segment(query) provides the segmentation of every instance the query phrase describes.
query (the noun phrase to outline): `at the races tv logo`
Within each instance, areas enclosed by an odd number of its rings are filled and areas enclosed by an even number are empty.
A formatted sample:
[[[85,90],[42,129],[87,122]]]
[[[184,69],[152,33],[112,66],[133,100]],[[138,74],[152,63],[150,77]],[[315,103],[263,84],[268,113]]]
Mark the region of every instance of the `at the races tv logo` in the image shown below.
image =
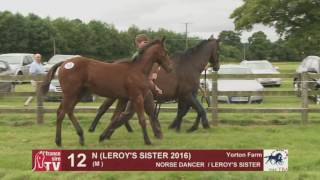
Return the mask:
[[[62,169],[61,164],[61,151],[57,150],[33,150],[32,153],[32,170],[35,171],[58,171]]]

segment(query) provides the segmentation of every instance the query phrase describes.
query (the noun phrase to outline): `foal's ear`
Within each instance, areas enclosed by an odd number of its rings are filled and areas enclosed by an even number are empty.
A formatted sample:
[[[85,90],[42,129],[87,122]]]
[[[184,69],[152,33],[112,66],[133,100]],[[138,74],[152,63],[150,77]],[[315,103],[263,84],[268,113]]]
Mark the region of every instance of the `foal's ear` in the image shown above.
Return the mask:
[[[166,39],[166,37],[164,35],[161,40],[162,43],[164,43]]]

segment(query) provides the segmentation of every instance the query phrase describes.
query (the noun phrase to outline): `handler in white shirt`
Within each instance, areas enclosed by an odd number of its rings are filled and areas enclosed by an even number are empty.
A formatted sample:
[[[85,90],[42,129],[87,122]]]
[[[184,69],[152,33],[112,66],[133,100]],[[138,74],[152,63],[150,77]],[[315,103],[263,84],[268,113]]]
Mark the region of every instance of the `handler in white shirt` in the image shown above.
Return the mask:
[[[33,55],[35,60],[31,63],[29,71],[30,75],[36,75],[45,74],[45,71],[43,65],[41,63],[41,58],[42,58],[40,54],[38,53]],[[37,89],[40,84],[40,83],[37,82],[33,80],[31,80],[31,83],[33,87],[34,87],[36,91]],[[30,105],[29,104],[33,99],[33,98],[31,95],[26,101],[24,105],[26,106]]]
[[[45,74],[45,71],[43,65],[41,63],[41,58],[42,58],[40,54],[39,55],[38,53],[34,55],[34,59],[36,59],[32,62],[34,63],[31,63],[29,71],[30,74],[33,75]]]

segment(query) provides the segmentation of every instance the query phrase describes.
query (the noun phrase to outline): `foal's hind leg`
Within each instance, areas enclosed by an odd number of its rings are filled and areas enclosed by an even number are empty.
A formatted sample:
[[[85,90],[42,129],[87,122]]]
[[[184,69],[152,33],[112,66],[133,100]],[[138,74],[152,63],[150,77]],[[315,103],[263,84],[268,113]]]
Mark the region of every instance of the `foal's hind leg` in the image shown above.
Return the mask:
[[[69,115],[69,117],[75,126],[75,117],[70,117],[70,113],[73,113],[73,110],[75,105],[77,101],[77,98],[73,98],[66,96],[65,95],[57,111],[57,115],[56,130],[56,144],[57,146],[61,146],[61,134],[62,122],[64,118],[66,113]],[[79,126],[77,130],[78,134],[84,134],[79,131],[83,131],[78,123],[78,127]],[[83,135],[81,135],[81,138],[83,142]],[[80,130],[78,130],[79,128],[80,127]],[[77,124],[77,121],[76,122]]]
[[[61,146],[61,134],[62,122],[65,116],[65,113],[62,108],[62,104],[61,102],[57,111],[57,115],[56,128],[56,135],[55,142],[57,146]]]
[[[73,111],[71,112],[69,112],[68,115],[69,119],[73,122],[72,123],[76,130],[79,137],[79,143],[82,145],[84,145],[84,142],[83,131],[77,119],[74,115]]]
[[[207,119],[206,112],[206,111],[198,100],[193,94],[190,98],[190,102],[193,108],[197,111],[198,115],[196,120],[192,127],[187,131],[190,132],[197,130],[198,128],[199,122],[201,117],[202,121],[202,124],[205,129],[210,127]],[[200,118],[198,117],[200,116]]]
[[[201,119],[201,115],[198,113],[197,112],[197,116],[195,121],[191,128],[188,129],[187,132],[192,132],[198,129],[199,124]]]
[[[83,94],[86,91],[82,91],[78,92],[75,92],[71,95],[73,96],[67,96],[69,95],[64,96],[62,103],[63,103],[63,108],[66,114],[67,112],[68,116],[76,130],[79,137],[79,143],[82,145],[84,145],[84,142],[83,131],[77,119],[73,114],[74,108],[77,103],[81,98]]]

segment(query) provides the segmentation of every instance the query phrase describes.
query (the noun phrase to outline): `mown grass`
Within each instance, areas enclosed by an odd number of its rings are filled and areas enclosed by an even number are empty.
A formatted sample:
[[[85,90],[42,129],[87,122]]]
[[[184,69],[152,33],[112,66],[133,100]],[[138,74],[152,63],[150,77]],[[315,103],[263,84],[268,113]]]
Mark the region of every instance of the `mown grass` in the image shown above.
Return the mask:
[[[301,118],[299,113],[291,113],[271,114],[255,113],[219,114],[220,125],[207,130],[201,129],[191,134],[185,132],[192,124],[196,116],[196,113],[189,113],[184,119],[181,132],[176,132],[167,128],[174,117],[175,113],[160,113],[160,119],[164,136],[163,141],[152,138],[153,146],[144,146],[140,128],[135,117],[131,122],[135,131],[128,134],[124,128],[118,129],[112,139],[98,144],[98,137],[109,121],[110,113],[104,116],[94,133],[86,132],[95,114],[81,114],[76,114],[85,132],[85,146],[80,146],[74,129],[68,118],[64,119],[62,134],[63,149],[250,149],[260,149],[283,148],[289,149],[289,172],[89,172],[59,172],[39,173],[31,171],[31,149],[57,149],[54,143],[55,129],[55,114],[45,114],[45,125],[35,125],[35,114],[0,114],[0,179],[320,179],[320,142],[320,125],[320,114],[314,113],[309,115],[310,123],[306,125],[301,125]],[[260,107],[268,108],[281,107],[300,107],[301,103],[299,97],[266,97],[262,104],[219,104],[219,107],[251,107],[255,108]],[[22,107],[26,97],[1,97],[0,102],[2,107]],[[296,67],[297,63],[282,63],[275,63],[282,73],[292,73]],[[286,79],[280,88],[266,88],[272,90],[292,90],[292,79]],[[30,84],[17,85],[16,91],[30,91]],[[102,100],[92,103],[81,103],[77,106],[99,106]],[[57,107],[58,103],[46,102],[44,106]],[[309,106],[318,108],[320,105],[312,104]],[[153,135],[148,127],[150,138]],[[35,101],[29,106],[34,107]],[[175,104],[169,104],[168,106],[175,106]],[[207,118],[211,118],[210,113]]]
[[[85,140],[86,144],[83,147],[78,144],[78,138],[70,121],[66,119],[63,124],[62,139],[63,145],[62,149],[258,149],[285,148],[289,149],[289,172],[268,173],[266,172],[109,172],[87,173],[76,172],[50,173],[39,173],[31,172],[31,150],[44,148],[47,149],[57,149],[54,143],[55,127],[55,115],[45,115],[45,125],[38,125],[34,124],[34,115],[27,115],[22,117],[17,115],[0,115],[1,122],[0,127],[0,160],[0,178],[7,179],[88,179],[88,178],[95,179],[103,178],[120,179],[128,177],[132,179],[232,179],[310,179],[316,179],[320,178],[320,151],[319,135],[320,127],[318,124],[311,123],[307,125],[294,124],[290,123],[285,125],[237,125],[221,124],[217,127],[213,127],[208,130],[200,128],[197,132],[191,133],[186,133],[185,130],[190,127],[195,117],[195,113],[190,113],[185,119],[182,129],[180,133],[167,129],[169,123],[172,118],[173,114],[161,114],[160,118],[164,135],[164,140],[159,140],[152,138],[153,146],[144,146],[141,132],[136,117],[131,122],[135,131],[131,133],[126,132],[125,128],[119,128],[111,139],[100,144],[97,139],[111,116],[108,113],[98,126],[96,132],[90,134],[86,131],[90,124],[93,114],[78,114],[80,122],[85,131]],[[151,130],[148,134],[152,137]],[[226,121],[229,117],[223,117]]]

